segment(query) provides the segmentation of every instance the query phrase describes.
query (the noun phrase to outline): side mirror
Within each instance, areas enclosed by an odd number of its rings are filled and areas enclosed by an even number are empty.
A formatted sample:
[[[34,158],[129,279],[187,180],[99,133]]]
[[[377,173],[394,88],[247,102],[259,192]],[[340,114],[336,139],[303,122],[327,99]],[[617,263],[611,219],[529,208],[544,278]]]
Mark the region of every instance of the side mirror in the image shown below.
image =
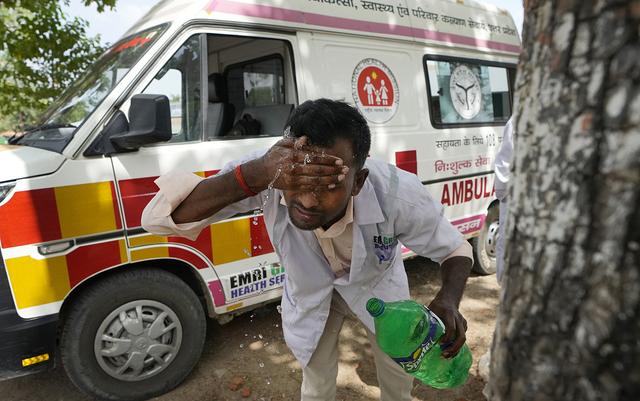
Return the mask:
[[[116,111],[99,135],[87,149],[83,156],[101,156],[135,151],[144,145],[172,139],[169,103],[168,97],[161,95],[150,95],[140,94],[132,97],[129,112],[129,120],[120,109]]]
[[[129,128],[128,132],[124,132],[110,136],[110,141],[118,148],[125,150],[135,150],[145,145],[154,143],[167,141],[172,138],[169,99],[164,95],[140,94],[132,97],[129,112]]]

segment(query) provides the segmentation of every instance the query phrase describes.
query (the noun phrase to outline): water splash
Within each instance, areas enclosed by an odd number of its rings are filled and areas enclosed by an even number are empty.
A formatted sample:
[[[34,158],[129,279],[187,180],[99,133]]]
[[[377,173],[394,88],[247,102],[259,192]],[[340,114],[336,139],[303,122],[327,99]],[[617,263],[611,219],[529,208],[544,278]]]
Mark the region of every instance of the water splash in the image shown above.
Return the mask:
[[[267,190],[264,201],[263,201],[262,206],[263,210],[266,205],[270,197],[270,194],[272,191],[275,183],[280,176],[282,172],[282,166],[279,166],[274,178],[272,180],[268,185]]]

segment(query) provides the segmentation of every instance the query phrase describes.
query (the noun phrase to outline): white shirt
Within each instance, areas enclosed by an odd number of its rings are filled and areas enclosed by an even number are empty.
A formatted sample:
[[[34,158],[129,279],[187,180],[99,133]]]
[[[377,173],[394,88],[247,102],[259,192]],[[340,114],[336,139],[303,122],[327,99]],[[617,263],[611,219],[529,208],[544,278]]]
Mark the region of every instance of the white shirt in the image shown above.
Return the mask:
[[[281,304],[284,339],[302,366],[306,366],[313,353],[322,334],[328,316],[333,289],[337,290],[355,314],[371,331],[375,331],[373,320],[366,310],[366,301],[373,296],[389,302],[409,299],[409,288],[401,253],[400,242],[419,255],[427,257],[438,263],[469,245],[443,215],[443,206],[433,199],[416,176],[387,163],[369,159],[366,164],[369,175],[360,193],[353,198],[352,249],[349,274],[337,278],[329,264],[314,232],[301,230],[291,223],[286,206],[281,204],[282,192],[276,189],[267,190],[226,207],[214,215],[201,221],[176,225],[171,218],[171,213],[188,195],[202,179],[190,173],[173,173],[160,177],[156,182],[160,190],[145,209],[142,216],[142,225],[147,231],[161,235],[180,235],[194,239],[204,227],[240,213],[245,213],[262,207],[267,231],[286,273]],[[230,163],[222,169],[221,173],[231,172],[238,165],[262,155],[262,150]],[[176,186],[181,186],[187,190],[176,191]],[[462,252],[471,258],[470,252]]]
[[[507,195],[508,184],[510,176],[510,167],[513,151],[513,143],[512,139],[513,131],[513,127],[512,116],[509,120],[504,128],[502,143],[498,153],[496,156],[494,170],[496,178],[495,185],[496,196],[499,200],[503,200]]]

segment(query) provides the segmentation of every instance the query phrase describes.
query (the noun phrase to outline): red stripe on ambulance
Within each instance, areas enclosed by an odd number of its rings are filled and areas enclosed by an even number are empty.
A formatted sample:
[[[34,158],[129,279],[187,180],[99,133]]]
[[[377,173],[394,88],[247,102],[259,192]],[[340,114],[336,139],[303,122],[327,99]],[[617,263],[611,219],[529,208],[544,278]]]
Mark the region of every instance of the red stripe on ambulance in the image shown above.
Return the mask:
[[[401,169],[417,175],[417,154],[416,150],[411,150],[407,151],[400,151],[395,153],[396,166]]]
[[[7,248],[38,243],[60,239],[62,236],[54,190],[54,188],[42,189],[16,192],[7,204],[0,208],[0,240],[3,248]]]
[[[119,240],[89,245],[78,248],[66,256],[69,279],[71,289],[88,277],[101,271],[108,268],[119,265],[125,262],[122,258]]]
[[[251,246],[252,247],[251,254],[253,257],[257,256],[270,253],[274,251],[273,247],[270,241],[266,228],[263,216],[255,216],[250,218],[251,224],[250,223]]]
[[[158,191],[159,189],[154,181],[159,177],[146,177],[134,179],[124,180],[118,182],[121,194],[126,224],[127,228],[141,227],[141,217],[144,209]]]
[[[211,231],[208,227],[204,229],[194,241],[181,237],[174,236],[168,237],[168,242],[183,244],[192,247],[196,249],[206,256],[209,260],[213,261]],[[173,247],[169,247],[169,256],[184,260],[190,263],[198,269],[203,269],[208,267],[208,264],[192,252]]]

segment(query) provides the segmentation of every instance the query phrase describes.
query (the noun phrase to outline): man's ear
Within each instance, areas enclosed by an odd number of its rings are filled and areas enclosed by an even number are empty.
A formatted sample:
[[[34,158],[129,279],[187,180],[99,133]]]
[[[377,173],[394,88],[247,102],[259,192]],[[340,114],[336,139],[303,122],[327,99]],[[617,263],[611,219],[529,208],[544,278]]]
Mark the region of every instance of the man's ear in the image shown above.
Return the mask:
[[[364,184],[369,173],[369,169],[363,168],[356,173],[353,186],[352,189],[351,195],[354,196],[358,195]]]

